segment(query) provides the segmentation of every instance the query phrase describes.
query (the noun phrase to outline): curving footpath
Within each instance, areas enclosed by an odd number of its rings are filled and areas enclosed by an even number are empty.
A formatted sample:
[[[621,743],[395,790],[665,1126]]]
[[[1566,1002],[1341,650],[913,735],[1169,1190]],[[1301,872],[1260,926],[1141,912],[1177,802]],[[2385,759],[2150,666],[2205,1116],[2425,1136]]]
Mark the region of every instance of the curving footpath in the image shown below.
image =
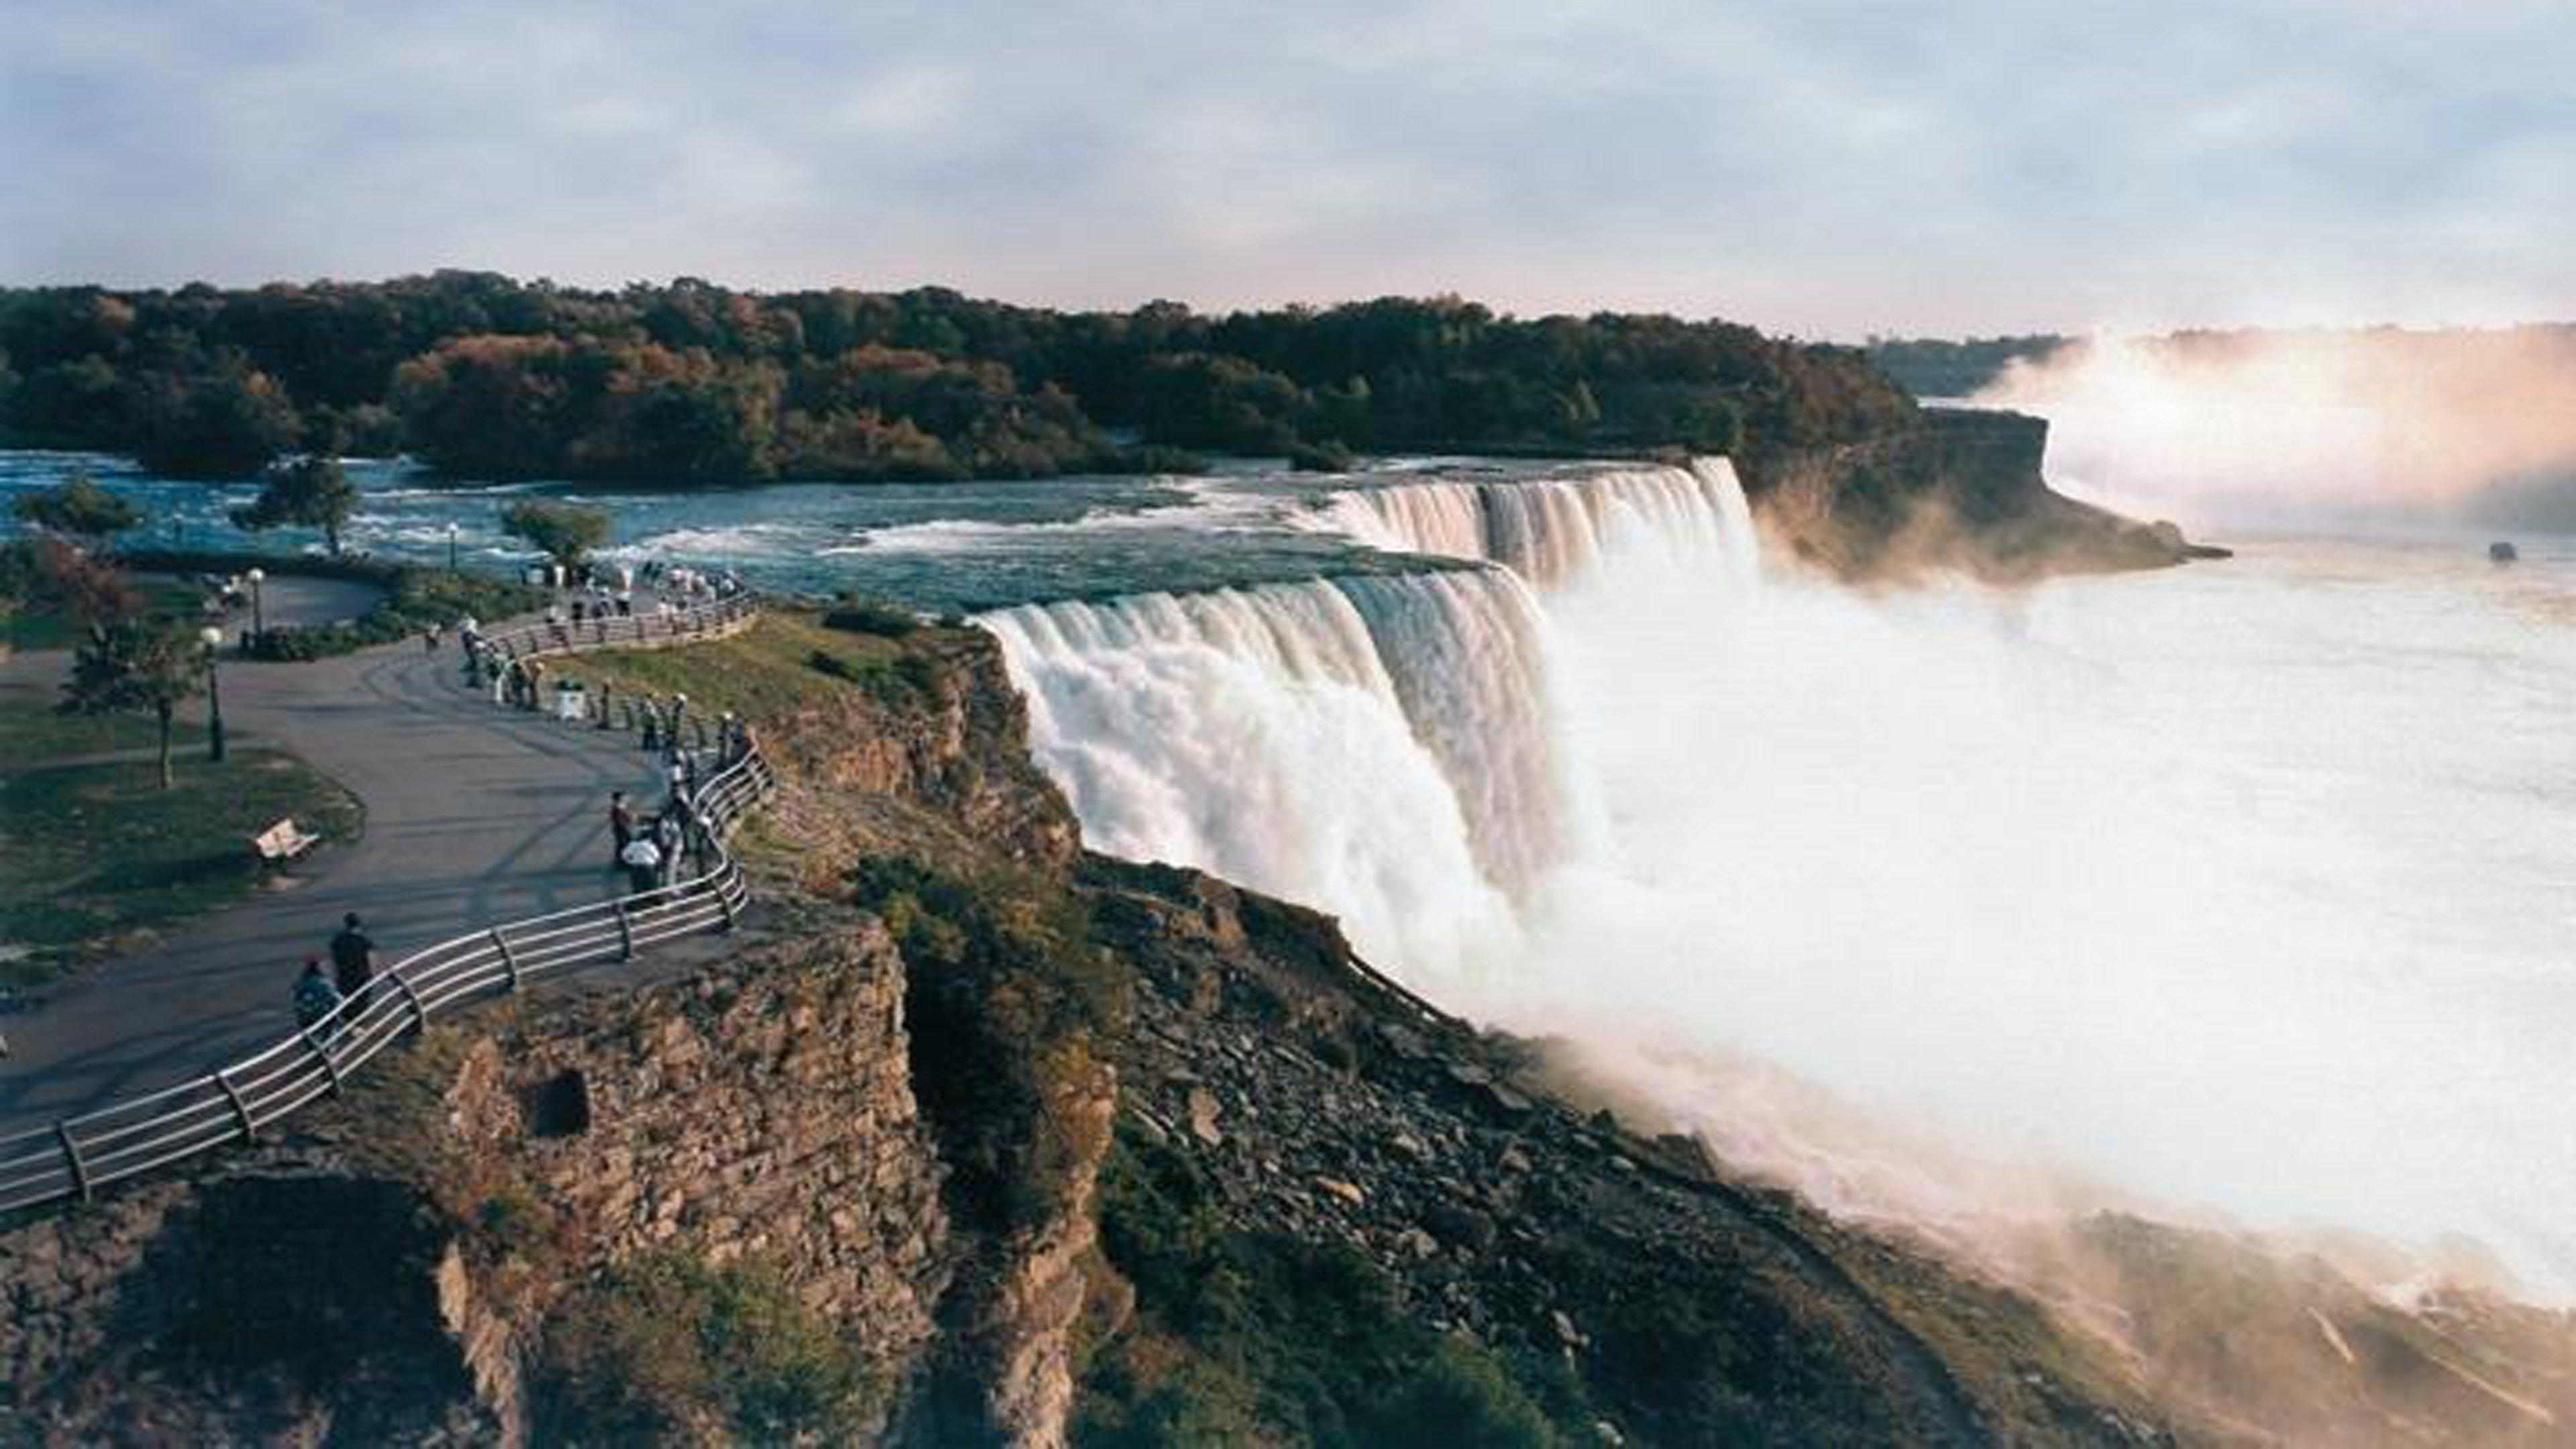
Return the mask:
[[[624,734],[497,708],[458,682],[458,656],[399,644],[323,664],[226,668],[227,719],[280,740],[357,793],[369,810],[365,840],[296,868],[301,885],[222,912],[186,935],[64,991],[11,1033],[16,1054],[0,1084],[0,1210],[85,1194],[106,1183],[248,1136],[335,1087],[340,1077],[438,1012],[546,976],[625,961],[647,946],[730,927],[748,896],[722,834],[770,788],[767,764],[755,753],[705,774],[700,807],[717,829],[708,869],[651,901],[615,896],[604,823],[606,792],[625,787],[647,803],[659,797],[657,771]],[[287,992],[302,956],[319,952],[345,909],[362,913],[386,963],[369,997],[310,1037],[293,1035]],[[674,621],[640,618],[571,636],[541,624],[494,635],[491,643],[512,658],[706,638],[747,620],[756,606],[740,597],[685,611]]]

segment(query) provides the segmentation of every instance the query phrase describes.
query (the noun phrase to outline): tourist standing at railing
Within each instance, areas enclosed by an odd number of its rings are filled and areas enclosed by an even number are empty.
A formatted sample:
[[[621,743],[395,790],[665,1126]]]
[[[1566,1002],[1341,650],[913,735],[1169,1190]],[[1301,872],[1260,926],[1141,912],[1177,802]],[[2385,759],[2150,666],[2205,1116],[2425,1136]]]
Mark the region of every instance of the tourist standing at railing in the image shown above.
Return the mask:
[[[364,931],[359,914],[351,912],[345,915],[343,929],[331,939],[329,948],[335,970],[337,990],[354,1011],[364,1009],[376,967],[374,942]]]
[[[636,818],[623,790],[613,791],[610,798],[609,819],[614,848],[613,862],[622,864],[626,848],[636,836]]]
[[[628,873],[630,891],[640,898],[636,903],[639,907],[653,904],[659,885],[663,862],[661,853],[653,839],[647,836],[637,836],[619,855]]]
[[[299,1026],[309,1031],[326,1020],[343,999],[341,993],[324,970],[321,957],[308,955],[293,989],[292,1001]]]
[[[659,884],[668,885],[675,874],[685,837],[683,826],[684,816],[666,808],[655,820],[652,842],[659,856]]]

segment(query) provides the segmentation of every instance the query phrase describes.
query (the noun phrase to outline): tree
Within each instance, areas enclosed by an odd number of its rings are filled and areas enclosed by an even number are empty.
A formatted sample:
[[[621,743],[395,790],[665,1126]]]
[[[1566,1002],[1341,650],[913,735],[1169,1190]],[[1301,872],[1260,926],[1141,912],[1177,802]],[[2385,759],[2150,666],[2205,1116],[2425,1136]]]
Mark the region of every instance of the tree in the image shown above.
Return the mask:
[[[72,675],[65,685],[61,712],[75,714],[150,713],[158,723],[158,766],[160,786],[166,790],[174,785],[171,755],[173,722],[178,705],[197,692],[204,661],[194,640],[181,631],[161,622],[128,618],[93,630],[92,641],[75,654]]]
[[[142,524],[144,515],[138,506],[101,488],[87,472],[76,472],[58,486],[19,496],[12,507],[20,519],[49,531],[81,540],[94,547],[116,534]]]
[[[589,506],[530,500],[512,505],[502,512],[503,531],[532,545],[569,570],[578,567],[590,552],[607,539],[610,521],[607,511]]]
[[[13,596],[20,605],[73,618],[95,639],[111,626],[138,614],[143,605],[139,594],[121,570],[59,537],[41,536],[10,545],[5,559],[0,559],[0,592]]]
[[[272,464],[263,472],[264,489],[251,504],[231,511],[230,518],[239,527],[257,532],[286,523],[322,528],[331,554],[341,553],[341,531],[361,497],[336,459],[309,455]]]
[[[273,380],[229,357],[209,371],[192,374],[147,374],[133,393],[134,452],[145,468],[182,477],[231,478],[253,473],[300,437],[303,429],[292,403]]]

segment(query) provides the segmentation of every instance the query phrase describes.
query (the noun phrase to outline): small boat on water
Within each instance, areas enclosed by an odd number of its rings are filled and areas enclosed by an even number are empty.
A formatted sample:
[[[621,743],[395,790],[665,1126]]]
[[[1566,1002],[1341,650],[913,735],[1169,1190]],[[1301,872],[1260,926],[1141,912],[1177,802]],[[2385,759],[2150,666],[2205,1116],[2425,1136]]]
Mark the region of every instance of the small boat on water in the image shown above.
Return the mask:
[[[2490,544],[2488,550],[2488,556],[2491,562],[2502,564],[2516,562],[2519,556],[2515,545],[2509,541],[2498,541]]]

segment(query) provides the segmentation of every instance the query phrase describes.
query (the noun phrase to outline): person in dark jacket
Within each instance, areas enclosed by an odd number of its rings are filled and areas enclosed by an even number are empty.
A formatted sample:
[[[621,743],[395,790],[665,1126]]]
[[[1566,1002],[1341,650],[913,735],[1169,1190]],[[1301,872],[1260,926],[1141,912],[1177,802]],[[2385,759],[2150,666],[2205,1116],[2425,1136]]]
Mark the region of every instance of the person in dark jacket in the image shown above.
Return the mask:
[[[623,790],[612,792],[609,811],[609,823],[613,840],[612,868],[623,866],[625,849],[636,837],[636,816]]]
[[[358,913],[345,914],[343,929],[332,938],[329,946],[339,995],[350,1003],[352,1014],[365,1007],[376,965],[374,942],[364,931]]]

